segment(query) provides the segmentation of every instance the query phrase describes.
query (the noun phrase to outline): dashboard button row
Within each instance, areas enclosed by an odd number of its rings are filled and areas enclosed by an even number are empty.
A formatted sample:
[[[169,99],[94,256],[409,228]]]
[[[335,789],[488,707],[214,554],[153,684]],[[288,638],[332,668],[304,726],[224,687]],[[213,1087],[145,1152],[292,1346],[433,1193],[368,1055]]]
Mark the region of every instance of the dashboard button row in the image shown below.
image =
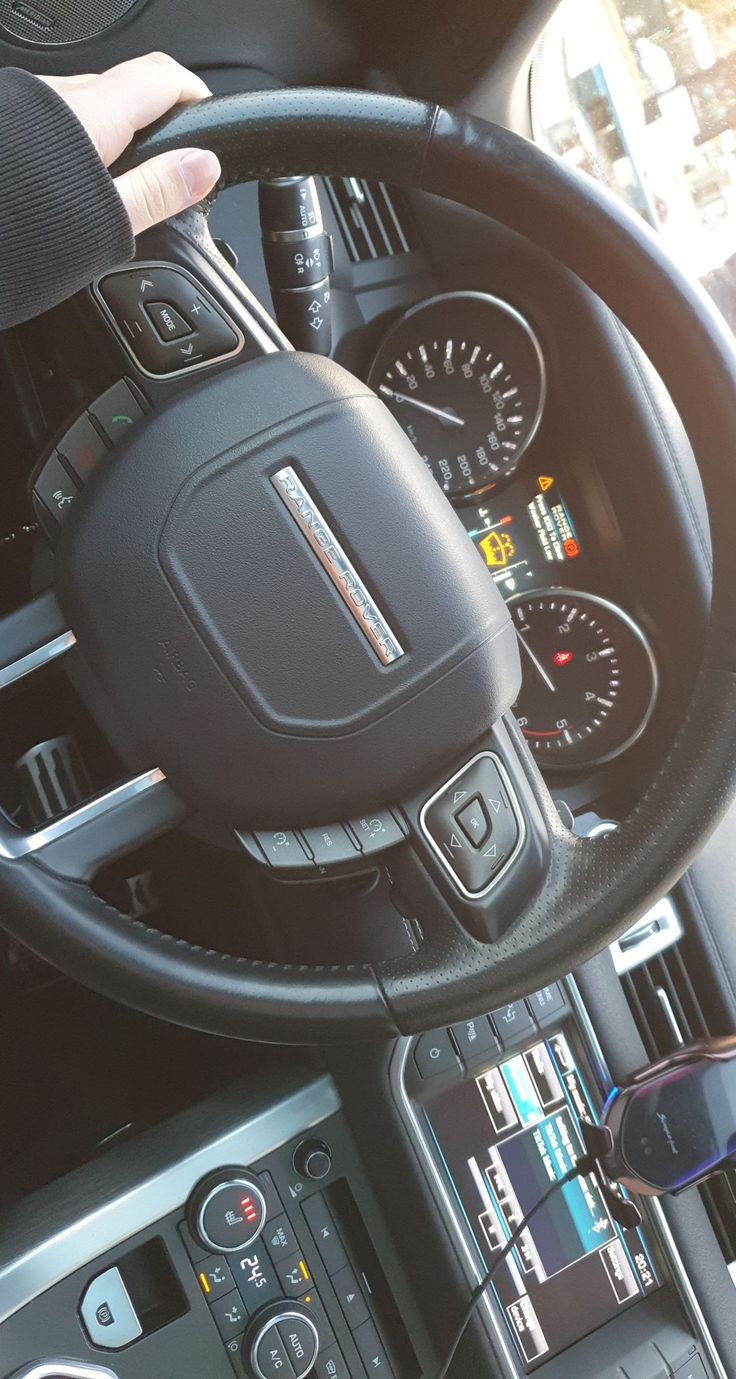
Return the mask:
[[[421,1079],[427,1079],[454,1071],[460,1074],[464,1068],[471,1068],[494,1058],[499,1053],[537,1033],[538,1026],[559,1018],[568,1008],[560,983],[555,982],[545,986],[525,1000],[514,1001],[485,1015],[421,1034],[414,1045],[414,1060]]]

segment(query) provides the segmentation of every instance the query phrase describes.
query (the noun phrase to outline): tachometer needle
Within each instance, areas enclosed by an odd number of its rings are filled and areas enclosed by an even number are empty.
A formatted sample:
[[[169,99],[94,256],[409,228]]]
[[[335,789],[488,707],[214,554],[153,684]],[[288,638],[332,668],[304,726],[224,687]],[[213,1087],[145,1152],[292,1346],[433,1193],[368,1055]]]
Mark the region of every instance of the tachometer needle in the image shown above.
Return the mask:
[[[379,387],[379,393],[401,403],[409,404],[422,411],[434,416],[444,424],[459,427],[465,427],[465,421],[453,412],[435,407],[411,396],[395,391],[382,383]]]
[[[517,637],[541,677],[545,683],[552,692],[556,692],[556,686],[534,652],[521,634],[517,628]]]

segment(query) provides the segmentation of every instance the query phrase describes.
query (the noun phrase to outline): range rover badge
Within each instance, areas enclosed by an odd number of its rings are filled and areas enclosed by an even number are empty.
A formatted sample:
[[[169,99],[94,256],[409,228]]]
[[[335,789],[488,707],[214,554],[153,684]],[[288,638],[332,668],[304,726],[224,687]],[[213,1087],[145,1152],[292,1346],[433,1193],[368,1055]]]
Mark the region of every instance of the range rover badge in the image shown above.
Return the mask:
[[[390,665],[405,655],[404,649],[391,630],[350,559],[291,465],[285,466],[271,476],[272,483],[377,656],[383,665]]]

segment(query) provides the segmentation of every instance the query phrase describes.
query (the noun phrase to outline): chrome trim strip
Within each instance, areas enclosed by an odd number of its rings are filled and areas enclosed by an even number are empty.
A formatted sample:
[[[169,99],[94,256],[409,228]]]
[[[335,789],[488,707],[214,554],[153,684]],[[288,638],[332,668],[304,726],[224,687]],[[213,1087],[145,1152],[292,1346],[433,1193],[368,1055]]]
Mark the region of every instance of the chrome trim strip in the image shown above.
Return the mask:
[[[53,820],[43,827],[30,833],[25,833],[0,820],[0,857],[10,860],[16,860],[36,853],[133,799],[165,781],[164,773],[157,767],[87,801],[77,808]]]
[[[74,632],[68,631],[8,665],[0,667],[0,692],[12,684],[55,660],[73,648],[76,643]]]
[[[190,271],[174,261],[134,261],[128,265],[114,269],[98,276],[92,283],[93,296],[120,341],[141,373],[154,380],[181,379],[235,356],[242,351],[245,341],[243,331],[228,309],[214,297],[210,287],[199,280]],[[146,368],[136,353],[132,344],[118,324],[100,289],[100,283],[105,278],[123,273],[156,268],[174,269],[188,279],[199,293],[206,297],[224,317],[237,336],[237,342],[234,348],[222,354],[181,369],[163,373],[155,373]],[[265,353],[278,352],[279,348],[250,314],[244,304],[238,303],[247,321],[248,332]]]
[[[649,1222],[671,1269],[679,1295],[691,1322],[703,1343],[717,1379],[728,1379],[728,1377],[667,1221],[661,1202],[655,1197],[640,1198],[638,1203],[645,1217]],[[574,978],[571,974],[565,979],[568,992],[576,1017],[583,1030],[602,1090],[606,1092],[612,1090],[613,1082],[599,1040]]]
[[[15,1372],[13,1379],[117,1379],[112,1370],[95,1365],[63,1359],[56,1360],[52,1359],[39,1362],[35,1362],[31,1365]]]
[[[0,1267],[0,1323],[61,1280],[176,1209],[182,1207],[195,1183],[209,1172],[231,1163],[250,1164],[340,1110],[340,1100],[330,1077],[322,1076],[188,1155],[71,1224],[68,1228]]]
[[[484,1277],[485,1270],[481,1266],[462,1227],[453,1202],[442,1174],[435,1160],[412,1103],[406,1091],[404,1072],[413,1041],[406,1038],[398,1042],[391,1060],[390,1079],[395,1101],[436,1194],[440,1198],[446,1221],[451,1229],[455,1245],[459,1248],[473,1287]],[[521,1373],[510,1345],[508,1334],[488,1290],[484,1293],[478,1305],[478,1314],[486,1313],[486,1320],[494,1332],[498,1347],[497,1353],[502,1356],[507,1379],[520,1379]]]
[[[419,818],[420,826],[427,841],[444,866],[454,885],[464,897],[474,900],[487,895],[497,884],[506,873],[516,859],[526,839],[526,823],[508,772],[502,760],[495,752],[484,751],[479,753],[450,778],[422,807]],[[506,789],[518,827],[518,838],[515,848],[500,870],[482,891],[470,892],[462,883],[426,825],[425,820],[427,812],[437,799],[442,795],[478,761],[485,757],[490,758],[496,766]]]
[[[381,663],[388,666],[406,655],[404,649],[392,631],[355,567],[292,465],[286,465],[271,475],[271,483],[330,579],[337,592]]]

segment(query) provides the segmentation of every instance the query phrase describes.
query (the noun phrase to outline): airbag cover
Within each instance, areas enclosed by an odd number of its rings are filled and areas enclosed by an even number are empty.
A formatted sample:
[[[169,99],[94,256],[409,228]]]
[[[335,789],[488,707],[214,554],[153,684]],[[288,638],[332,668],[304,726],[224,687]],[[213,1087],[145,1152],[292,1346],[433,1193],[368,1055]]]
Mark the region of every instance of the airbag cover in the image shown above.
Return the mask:
[[[159,766],[191,804],[236,824],[272,826],[325,821],[395,796],[455,756],[513,703],[519,684],[518,653],[507,610],[465,531],[398,424],[370,390],[330,360],[282,353],[208,380],[142,422],[124,446],[99,467],[65,531],[57,559],[59,595],[78,639],[75,673],[79,687],[124,756]],[[405,654],[384,665],[278,492],[273,476],[291,465],[351,561]]]

